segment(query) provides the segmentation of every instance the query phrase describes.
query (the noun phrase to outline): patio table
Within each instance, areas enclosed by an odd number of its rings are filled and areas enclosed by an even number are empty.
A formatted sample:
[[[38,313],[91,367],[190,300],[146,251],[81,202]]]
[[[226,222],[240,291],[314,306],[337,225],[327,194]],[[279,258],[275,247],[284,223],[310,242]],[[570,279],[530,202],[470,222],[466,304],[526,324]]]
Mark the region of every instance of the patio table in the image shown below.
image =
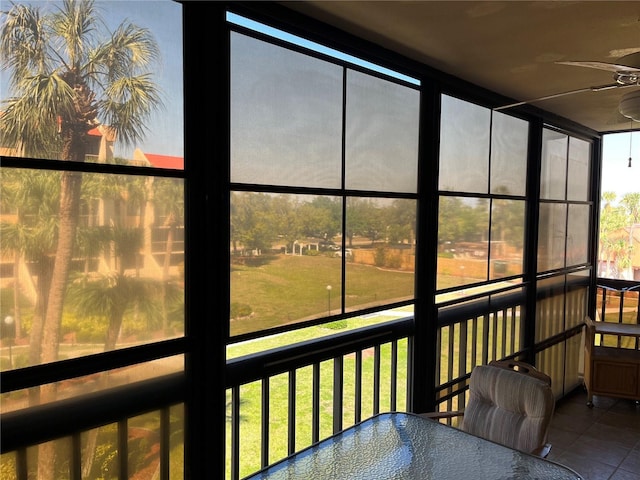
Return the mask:
[[[506,447],[427,418],[408,413],[391,412],[379,414],[290,456],[250,476],[247,480],[285,480],[301,479],[328,480],[423,479],[454,480],[475,479],[489,480],[494,479],[536,479],[577,480],[582,478],[576,472],[560,464]]]

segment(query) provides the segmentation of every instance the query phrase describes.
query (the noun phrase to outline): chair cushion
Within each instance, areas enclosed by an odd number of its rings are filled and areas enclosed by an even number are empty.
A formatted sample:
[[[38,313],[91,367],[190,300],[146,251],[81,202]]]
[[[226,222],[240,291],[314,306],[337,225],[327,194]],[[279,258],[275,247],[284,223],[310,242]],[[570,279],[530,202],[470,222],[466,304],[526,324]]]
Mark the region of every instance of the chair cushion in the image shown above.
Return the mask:
[[[547,432],[555,404],[555,398],[549,385],[541,380],[515,371],[483,365],[475,367],[471,377],[468,402],[463,416],[462,429],[470,433],[525,452],[531,452],[546,442]]]

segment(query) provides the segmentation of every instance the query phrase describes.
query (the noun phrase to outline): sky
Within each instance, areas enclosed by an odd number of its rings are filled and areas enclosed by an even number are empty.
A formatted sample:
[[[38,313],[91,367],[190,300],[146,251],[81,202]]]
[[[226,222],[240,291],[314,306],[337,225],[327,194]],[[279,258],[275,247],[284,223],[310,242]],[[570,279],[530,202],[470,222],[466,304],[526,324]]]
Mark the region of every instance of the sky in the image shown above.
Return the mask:
[[[132,159],[134,147],[139,147],[143,152],[183,157],[184,153],[183,138],[183,95],[182,30],[181,5],[170,0],[112,0],[106,1],[96,0],[108,29],[112,32],[120,22],[126,19],[139,26],[148,28],[153,33],[161,52],[161,64],[155,74],[155,80],[163,93],[164,108],[155,114],[149,121],[149,133],[144,141],[132,147],[116,146],[116,155]],[[627,168],[630,149],[630,133],[625,133],[606,135],[603,144],[603,166],[602,191],[615,191],[619,198],[625,193],[640,192],[640,131],[634,133],[631,144],[632,168]],[[244,19],[229,13],[228,21],[259,29],[267,33],[349,61],[362,64],[359,60],[331,49],[315,44]],[[0,71],[0,100],[8,96],[6,71]],[[54,0],[37,0],[29,2],[49,9],[58,2]],[[10,6],[9,0],[0,0],[0,10],[7,10]],[[365,66],[387,73],[386,69],[370,64]],[[405,81],[416,84],[417,81],[408,77],[400,77]]]
[[[125,19],[139,26],[148,28],[153,34],[158,44],[161,54],[161,65],[156,74],[156,81],[162,90],[164,107],[150,119],[149,132],[146,140],[136,146],[146,153],[150,153],[183,157],[184,153],[183,134],[183,71],[181,6],[170,0],[111,0],[99,2],[104,5],[103,15],[111,31]],[[116,147],[124,158],[132,158],[133,146],[123,152],[121,147]]]
[[[604,136],[603,147],[602,192],[615,192],[618,200],[626,193],[640,193],[640,130],[632,134],[627,132],[623,133],[609,134]],[[628,161],[630,154],[631,150],[632,168],[628,168]]]

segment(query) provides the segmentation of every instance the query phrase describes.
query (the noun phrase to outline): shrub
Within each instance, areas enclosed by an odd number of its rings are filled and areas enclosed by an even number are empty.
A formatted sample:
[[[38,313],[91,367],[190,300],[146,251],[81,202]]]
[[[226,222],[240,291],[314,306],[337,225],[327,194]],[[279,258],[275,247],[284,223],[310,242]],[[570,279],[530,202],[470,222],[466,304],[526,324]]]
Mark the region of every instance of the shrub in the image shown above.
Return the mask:
[[[252,309],[249,305],[236,302],[232,302],[230,308],[230,318],[235,319],[250,316],[252,313]]]
[[[387,247],[383,246],[380,246],[375,249],[374,257],[374,261],[376,266],[381,267],[385,266],[387,258]]]
[[[339,320],[325,324],[324,326],[327,328],[334,330],[340,330],[346,328],[348,325],[347,321],[343,319],[344,320]]]
[[[386,266],[397,269],[401,268],[402,264],[402,259],[400,255],[399,254],[396,254],[392,255],[388,255],[386,262]]]

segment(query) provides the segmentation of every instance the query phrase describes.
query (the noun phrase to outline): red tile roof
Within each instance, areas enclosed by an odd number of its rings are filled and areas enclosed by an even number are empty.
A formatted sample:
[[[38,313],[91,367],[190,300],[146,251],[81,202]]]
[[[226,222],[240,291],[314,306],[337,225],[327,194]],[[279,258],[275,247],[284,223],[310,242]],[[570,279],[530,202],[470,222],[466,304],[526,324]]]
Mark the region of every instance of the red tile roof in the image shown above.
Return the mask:
[[[180,157],[163,155],[147,153],[145,152],[144,154],[146,158],[152,166],[160,168],[177,169],[184,170],[184,161],[183,157]]]

